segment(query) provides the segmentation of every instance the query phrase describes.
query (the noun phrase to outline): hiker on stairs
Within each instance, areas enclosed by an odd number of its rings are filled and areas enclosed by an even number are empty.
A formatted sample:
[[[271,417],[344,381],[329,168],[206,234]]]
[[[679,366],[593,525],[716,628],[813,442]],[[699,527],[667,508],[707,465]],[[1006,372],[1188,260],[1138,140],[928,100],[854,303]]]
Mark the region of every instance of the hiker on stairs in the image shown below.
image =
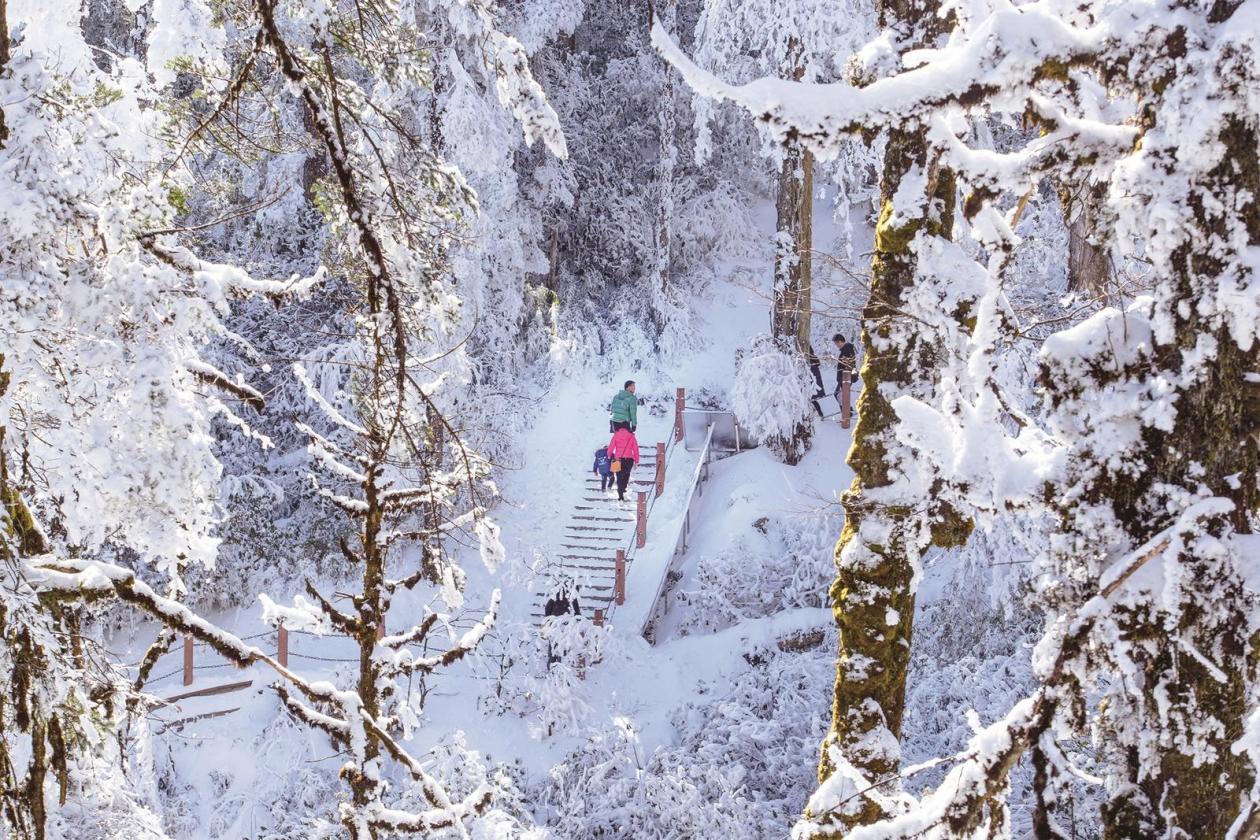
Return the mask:
[[[611,461],[611,469],[615,475],[619,501],[625,501],[625,493],[629,483],[631,471],[640,460],[640,453],[638,444],[633,432],[626,428],[617,428],[607,448],[607,453]]]
[[[621,428],[633,432],[637,430],[637,410],[636,383],[632,380],[627,380],[624,384],[623,390],[617,393],[612,400],[610,408],[611,413],[610,432],[614,432]]]
[[[593,473],[600,478],[601,483],[600,490],[602,492],[613,486],[615,480],[615,476],[611,468],[611,460],[606,447],[596,450],[594,456],[593,469]]]

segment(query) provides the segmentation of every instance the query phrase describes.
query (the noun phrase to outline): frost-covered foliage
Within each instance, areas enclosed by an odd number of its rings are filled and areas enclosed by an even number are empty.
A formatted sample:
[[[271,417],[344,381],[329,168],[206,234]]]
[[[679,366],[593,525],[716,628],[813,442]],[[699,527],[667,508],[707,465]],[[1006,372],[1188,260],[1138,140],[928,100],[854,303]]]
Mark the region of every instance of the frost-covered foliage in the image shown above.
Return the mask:
[[[214,564],[217,542],[219,465],[212,448],[214,420],[250,432],[232,401],[261,402],[263,397],[237,374],[220,371],[203,356],[204,343],[223,334],[230,298],[262,292],[280,298],[310,288],[314,281],[258,280],[236,267],[205,261],[183,245],[174,226],[176,198],[190,181],[160,138],[168,123],[151,105],[158,95],[134,60],[106,72],[95,64],[75,20],[43,19],[44,10],[21,8],[16,23],[40,22],[21,40],[1,51],[0,98],[4,111],[0,162],[5,208],[0,217],[0,273],[6,293],[0,299],[0,496],[4,504],[3,587],[3,740],[6,831],[37,837],[47,830],[81,837],[122,823],[159,833],[149,809],[156,804],[120,772],[124,744],[111,732],[125,708],[135,709],[126,677],[84,637],[82,596],[93,587],[58,565],[72,556],[119,556],[161,577],[174,595],[182,592],[181,569]],[[49,821],[48,803],[59,798],[67,804]],[[266,438],[255,436],[251,446],[267,447]]]
[[[811,400],[815,386],[800,356],[793,351],[785,349],[770,336],[760,336],[743,352],[737,365],[735,381],[730,392],[731,410],[752,439],[766,443],[781,457],[788,457],[788,448],[801,445],[792,435],[800,425],[812,422]]]
[[[1260,467],[1251,384],[1259,324],[1253,251],[1260,238],[1256,209],[1255,9],[1246,2],[1198,8],[1120,4],[1072,5],[1050,1],[1021,6],[954,5],[956,29],[939,48],[903,55],[876,43],[863,57],[883,77],[860,89],[842,85],[802,88],[770,78],[737,87],[715,80],[659,38],[675,65],[704,93],[740,102],[782,136],[802,136],[826,156],[853,130],[921,124],[936,166],[953,173],[969,194],[962,212],[982,250],[973,258],[942,241],[918,235],[922,293],[935,296],[947,372],[935,397],[898,399],[899,436],[938,472],[933,495],[984,521],[1022,509],[1057,519],[1041,563],[1040,598],[1049,610],[1047,629],[1033,659],[1038,688],[974,737],[933,792],[881,802],[883,819],[854,833],[863,837],[1008,835],[1008,774],[1026,755],[1035,769],[1033,826],[1050,837],[1074,774],[1066,743],[1087,734],[1096,738],[1107,798],[1100,815],[1107,836],[1238,836],[1256,824],[1256,772],[1243,735],[1254,696],[1254,593],[1236,534],[1249,532]],[[1112,250],[1147,263],[1149,295],[1097,314],[1047,341],[1040,357],[1043,414],[1030,416],[1004,394],[1001,358],[1022,329],[1005,292],[1020,202],[1007,212],[999,200],[1053,179],[1097,185]],[[1042,130],[1009,152],[987,149],[966,118],[982,110],[1031,120]],[[823,784],[809,812],[824,824],[866,780],[848,773]],[[812,820],[797,827],[802,838],[829,832]],[[889,212],[905,212],[897,195]]]
[[[786,3],[775,0],[705,0],[694,28],[694,56],[699,65],[728,79],[742,82],[769,75],[815,82],[833,80],[842,76],[849,55],[874,35],[873,6],[858,2],[831,2],[827,0],[792,0]],[[706,160],[728,144],[714,144],[712,126],[718,102],[698,94],[693,103],[696,127],[695,153],[698,160]],[[867,167],[875,163],[855,140],[847,151],[862,158]],[[782,155],[772,144],[767,144],[770,155]],[[862,172],[861,164],[844,174]]]
[[[646,755],[631,719],[618,720],[556,766],[537,796],[554,814],[551,825],[559,836],[575,838],[666,838],[714,833],[737,840],[782,836],[801,807],[813,774],[811,757],[824,728],[823,711],[810,701],[830,681],[830,655],[824,645],[802,653],[784,653],[773,646],[745,653],[752,664],[730,684],[707,686],[705,701],[680,707],[670,717],[677,734],[675,742]]]
[[[762,516],[753,523],[749,533],[737,535],[735,544],[716,554],[700,556],[692,583],[677,596],[686,616],[680,625],[682,633],[708,632],[730,626],[746,619],[760,617],[799,607],[823,608],[825,588],[832,575],[833,518],[824,514],[790,517]]]
[[[498,714],[509,714],[524,719],[532,737],[541,740],[556,735],[586,736],[591,730],[593,689],[584,682],[587,669],[608,660],[626,656],[623,640],[581,616],[566,615],[550,617],[541,628],[529,625],[508,628],[490,643],[490,654],[506,661],[504,671],[497,675],[495,694],[488,700],[489,708]]]

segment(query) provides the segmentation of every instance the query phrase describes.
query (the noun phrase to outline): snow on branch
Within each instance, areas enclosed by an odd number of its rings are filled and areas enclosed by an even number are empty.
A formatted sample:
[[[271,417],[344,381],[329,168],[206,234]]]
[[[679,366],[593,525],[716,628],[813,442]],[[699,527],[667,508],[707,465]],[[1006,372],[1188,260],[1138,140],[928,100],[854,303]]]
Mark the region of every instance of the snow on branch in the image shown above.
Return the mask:
[[[529,67],[529,56],[521,42],[498,29],[491,6],[486,0],[442,0],[454,27],[463,35],[481,45],[486,54],[486,60],[493,72],[496,92],[500,103],[521,124],[528,145],[540,138],[557,158],[566,159],[568,155],[567,144],[558,116]]]
[[[204,261],[186,247],[164,243],[154,234],[140,236],[140,240],[152,254],[169,265],[189,273],[205,298],[223,314],[227,314],[227,293],[262,294],[274,297],[289,296],[302,296],[326,279],[326,267],[320,266],[312,275],[303,278],[295,274],[287,281],[259,280],[238,266]]]
[[[488,611],[476,624],[462,635],[449,650],[439,654],[413,658],[407,651],[399,651],[391,655],[386,667],[396,674],[428,673],[457,661],[475,650],[495,623],[501,600],[501,591],[495,588]],[[385,637],[380,644],[396,651],[409,641],[421,639],[423,635],[415,635],[422,631],[427,634],[426,624],[431,628],[430,616],[418,626],[407,633]]]
[[[205,643],[228,660],[240,665],[265,664],[284,680],[277,688],[282,698],[293,699],[286,685],[297,689],[309,703],[325,703],[341,712],[338,719],[300,702],[286,703],[300,718],[341,740],[350,752],[356,773],[376,772],[368,767],[367,742],[372,739],[416,780],[429,806],[446,814],[446,825],[458,828],[463,836],[468,836],[462,821],[486,809],[491,799],[483,787],[455,804],[441,783],[386,730],[385,726],[364,710],[360,696],[355,691],[339,690],[330,682],[305,680],[271,655],[193,613],[187,606],[157,593],[128,569],[99,561],[60,558],[46,555],[22,562],[22,573],[39,592],[55,598],[90,600],[114,596],[154,616],[165,625]],[[377,802],[362,810],[343,804],[343,819],[366,820],[373,825],[389,825],[372,821],[384,814],[393,814]],[[483,637],[497,609],[499,594],[496,590],[488,616],[461,639],[461,644]],[[430,811],[412,816],[419,821],[440,819]]]
[[[295,376],[304,389],[307,395],[325,414],[329,419],[348,430],[360,435],[367,436],[367,430],[347,418],[328,401],[311,382],[304,366],[299,363],[293,363],[292,369]]]
[[[798,140],[808,145],[822,159],[832,159],[839,153],[844,136],[866,129],[901,125],[945,104],[973,105],[998,92],[1008,95],[1037,81],[1051,61],[1058,66],[1084,60],[1101,49],[1109,29],[1105,23],[1090,29],[1072,28],[1044,2],[1015,7],[1005,3],[959,42],[938,50],[919,50],[906,55],[906,62],[920,62],[913,68],[862,87],[840,82],[824,84],[763,78],[740,85],[728,84],[692,62],[655,17],[652,29],[652,44],[698,94],[737,104],[765,124],[779,141]]]
[[[185,362],[185,367],[198,379],[236,396],[256,410],[262,412],[265,407],[265,397],[261,392],[245,383],[240,376],[234,378],[210,364],[200,360],[189,360]]]

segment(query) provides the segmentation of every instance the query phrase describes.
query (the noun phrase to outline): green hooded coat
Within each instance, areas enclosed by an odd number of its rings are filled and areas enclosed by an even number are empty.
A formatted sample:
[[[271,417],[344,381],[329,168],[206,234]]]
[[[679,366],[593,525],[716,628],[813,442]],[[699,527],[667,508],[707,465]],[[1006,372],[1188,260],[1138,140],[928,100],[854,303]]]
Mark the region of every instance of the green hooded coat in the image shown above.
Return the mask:
[[[615,395],[610,406],[614,423],[628,421],[633,425],[637,426],[637,400],[634,394],[624,389]]]

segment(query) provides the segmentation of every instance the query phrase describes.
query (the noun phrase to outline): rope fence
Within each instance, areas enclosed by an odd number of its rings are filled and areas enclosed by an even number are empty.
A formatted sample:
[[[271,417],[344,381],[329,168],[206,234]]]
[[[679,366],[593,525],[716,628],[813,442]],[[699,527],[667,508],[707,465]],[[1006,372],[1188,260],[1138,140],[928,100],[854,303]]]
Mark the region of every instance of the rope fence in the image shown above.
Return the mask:
[[[313,638],[349,640],[353,637],[338,633],[321,634],[303,630],[290,630],[281,624],[274,630],[268,630],[241,637],[241,641],[251,641],[266,637],[276,637],[276,648],[267,654],[277,659],[281,665],[287,667],[290,657],[303,660],[332,663],[359,663],[359,658],[323,656],[289,650],[289,635],[299,635]],[[181,648],[169,650],[158,658],[159,662],[171,656],[182,655],[183,661],[180,667],[150,677],[146,683],[156,684],[182,674],[184,686],[193,685],[196,672],[201,672],[242,667],[233,662],[225,662],[210,664],[196,664],[196,650],[212,649],[208,643],[185,636]],[[445,626],[454,630],[467,630],[476,625],[479,619],[468,617],[461,617],[444,622]],[[131,671],[138,671],[141,661],[120,665]],[[426,639],[426,649],[441,651],[434,643],[435,639]],[[385,637],[385,629],[383,625],[378,630],[377,639]]]

